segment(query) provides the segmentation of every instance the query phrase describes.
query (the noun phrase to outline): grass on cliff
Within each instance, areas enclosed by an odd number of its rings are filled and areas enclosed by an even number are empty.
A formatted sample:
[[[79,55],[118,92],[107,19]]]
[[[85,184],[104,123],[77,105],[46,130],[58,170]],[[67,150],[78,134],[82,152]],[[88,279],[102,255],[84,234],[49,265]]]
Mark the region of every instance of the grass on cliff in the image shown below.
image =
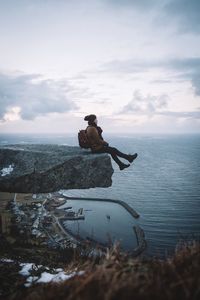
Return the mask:
[[[74,257],[74,260],[69,264],[65,266],[67,270],[75,268],[85,271],[83,275],[74,277],[66,281],[59,283],[38,284],[29,288],[19,289],[12,293],[9,299],[28,299],[32,300],[49,299],[65,299],[76,300],[93,299],[98,300],[102,299],[111,300],[126,299],[124,300],[135,299],[196,299],[200,299],[200,242],[192,242],[182,245],[177,248],[173,256],[164,260],[156,258],[143,259],[139,258],[133,258],[119,251],[119,247],[117,245],[107,252],[106,256],[99,258],[90,258],[80,261]]]

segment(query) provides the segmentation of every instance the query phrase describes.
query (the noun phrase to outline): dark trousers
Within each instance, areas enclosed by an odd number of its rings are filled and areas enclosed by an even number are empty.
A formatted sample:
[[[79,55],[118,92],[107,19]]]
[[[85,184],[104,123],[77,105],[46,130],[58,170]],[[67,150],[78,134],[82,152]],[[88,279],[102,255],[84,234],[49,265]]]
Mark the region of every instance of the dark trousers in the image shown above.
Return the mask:
[[[127,154],[120,152],[117,148],[108,146],[102,146],[104,147],[99,150],[92,150],[92,153],[106,153],[110,154],[113,159],[119,166],[123,164],[119,159],[118,156],[128,160],[128,156],[129,157]]]

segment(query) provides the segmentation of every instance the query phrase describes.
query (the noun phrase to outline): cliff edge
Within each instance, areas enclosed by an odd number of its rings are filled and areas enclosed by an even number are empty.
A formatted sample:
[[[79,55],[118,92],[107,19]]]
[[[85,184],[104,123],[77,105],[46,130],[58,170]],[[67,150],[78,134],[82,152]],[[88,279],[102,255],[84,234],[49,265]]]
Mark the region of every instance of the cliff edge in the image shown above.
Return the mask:
[[[111,186],[112,182],[111,178],[113,173],[113,170],[110,157],[106,154],[91,154],[89,150],[83,150],[78,147],[48,144],[17,144],[13,145],[5,145],[0,147],[0,192],[7,192],[30,193],[40,193],[51,192],[63,189],[81,189],[97,187],[107,187]]]

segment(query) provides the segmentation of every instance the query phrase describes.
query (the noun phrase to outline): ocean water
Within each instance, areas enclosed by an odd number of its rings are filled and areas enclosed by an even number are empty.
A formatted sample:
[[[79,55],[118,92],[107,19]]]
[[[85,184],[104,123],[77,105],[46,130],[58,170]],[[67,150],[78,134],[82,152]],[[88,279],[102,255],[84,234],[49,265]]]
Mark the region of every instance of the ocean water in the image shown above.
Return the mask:
[[[112,145],[127,153],[138,153],[138,157],[132,165],[127,169],[123,171],[119,171],[117,165],[113,162],[114,173],[112,178],[113,182],[112,186],[108,188],[100,188],[81,190],[73,190],[63,191],[67,196],[73,196],[110,198],[122,200],[126,202],[140,214],[140,218],[136,221],[144,230],[148,246],[146,251],[149,255],[164,256],[173,252],[178,242],[182,240],[200,239],[200,135],[147,135],[125,136],[116,137],[104,135],[105,139]],[[78,146],[77,136],[53,135],[23,135],[25,134],[12,135],[0,134],[0,144],[25,143],[52,143]],[[126,235],[126,232],[119,233]]]

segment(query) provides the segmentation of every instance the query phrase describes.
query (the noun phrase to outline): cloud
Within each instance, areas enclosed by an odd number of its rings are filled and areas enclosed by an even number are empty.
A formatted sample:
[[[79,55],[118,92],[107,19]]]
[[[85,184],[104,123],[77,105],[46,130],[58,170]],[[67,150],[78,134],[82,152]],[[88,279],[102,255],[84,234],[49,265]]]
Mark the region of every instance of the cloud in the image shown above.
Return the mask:
[[[108,62],[100,67],[100,72],[107,72],[127,74],[136,74],[149,71],[153,69],[164,69],[168,71],[173,71],[172,80],[170,80],[174,82],[175,78],[185,80],[191,81],[192,85],[194,89],[194,94],[200,97],[200,57],[191,57],[187,58],[180,58],[157,60],[148,61],[148,60],[144,61],[140,61],[135,59],[121,60],[115,60]],[[169,83],[170,78],[168,74],[167,83]],[[154,81],[155,82],[156,78]]]
[[[184,33],[187,32],[191,32],[196,34],[200,34],[200,21],[199,23],[200,15],[200,0],[162,0],[164,1],[156,0],[104,0],[104,2],[110,5],[114,8],[126,8],[136,10],[140,12],[148,15],[150,11],[154,11],[154,26],[158,25],[157,24],[156,20],[159,20],[159,24],[165,26],[174,22],[176,26],[174,28],[180,32]]]
[[[200,17],[200,1],[198,0],[171,0],[165,5],[163,9],[167,19],[173,19],[177,22],[179,26],[179,30],[182,32],[188,31],[189,32],[198,33],[199,35],[200,31],[200,21],[199,23]]]
[[[15,75],[11,75],[0,73],[0,120],[2,121],[9,120],[9,116],[11,116],[11,120],[14,113],[16,117],[17,112],[22,119],[27,120],[33,120],[38,116],[45,115],[51,113],[62,113],[77,109],[76,105],[70,98],[70,93],[73,92],[73,88],[66,81],[62,80],[55,81],[51,80],[46,80],[42,79],[40,75],[36,74]]]
[[[190,57],[186,58],[178,58],[170,59],[148,60],[129,59],[125,60],[113,60],[106,63],[100,66],[100,71],[104,72],[109,71],[113,72],[130,73],[138,73],[150,70],[152,68],[170,68],[172,69],[186,72],[191,71],[195,71],[195,70],[199,71],[200,67],[200,57]]]
[[[159,64],[164,67],[172,70],[176,72],[177,72],[177,78],[180,78],[191,81],[191,83],[194,89],[194,93],[196,96],[200,96],[200,57],[193,57],[189,58],[175,59],[169,60],[168,62],[161,64],[163,63]]]
[[[122,6],[130,8],[131,7],[135,8],[139,10],[144,10],[153,8],[155,6],[161,2],[158,0],[150,0],[152,1],[146,0],[112,0],[104,0],[104,2],[113,6],[121,8]]]
[[[198,73],[194,73],[192,79],[192,84],[194,88],[195,94],[199,96],[200,96],[200,72]]]
[[[167,107],[169,99],[168,95],[164,94],[156,96],[155,95],[151,95],[143,96],[139,90],[136,90],[133,95],[133,97],[131,101],[123,107],[123,109],[119,112],[122,113],[130,113],[146,115],[150,116],[155,114],[159,110],[161,110]]]
[[[177,112],[171,111],[161,111],[163,112],[158,112],[157,114],[165,116],[177,118],[192,119],[200,119],[200,111],[190,111],[186,112],[182,111]]]
[[[175,70],[179,71],[182,74],[178,75],[187,80],[190,80],[194,89],[194,93],[196,96],[200,96],[200,57],[197,57],[193,58],[188,58],[172,60],[173,61],[169,62],[169,66]]]
[[[170,100],[169,96],[165,94],[157,95],[149,95],[143,96],[139,90],[136,90],[133,95],[133,96],[132,100],[121,109],[118,114],[132,114],[136,116],[139,116],[144,115],[149,117],[150,118],[156,115],[164,116],[169,117],[175,118],[194,119],[200,119],[200,111],[171,111],[167,110],[168,104]]]
[[[122,73],[139,73],[145,71],[150,67],[149,64],[151,62],[140,62],[137,60],[131,59],[127,59],[129,60],[112,60],[106,63],[101,65],[99,69],[100,72],[105,72]]]

